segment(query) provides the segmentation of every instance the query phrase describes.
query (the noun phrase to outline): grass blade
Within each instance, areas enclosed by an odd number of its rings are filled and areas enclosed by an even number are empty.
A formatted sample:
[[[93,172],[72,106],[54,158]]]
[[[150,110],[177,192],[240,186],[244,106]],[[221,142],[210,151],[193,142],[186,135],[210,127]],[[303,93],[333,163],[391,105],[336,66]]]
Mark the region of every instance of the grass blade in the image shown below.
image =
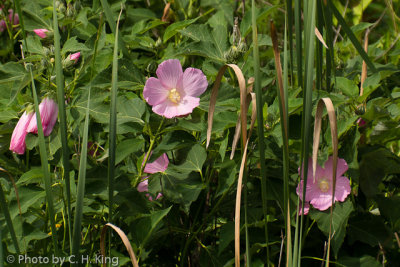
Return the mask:
[[[115,35],[114,47],[113,62],[112,71],[111,94],[110,119],[109,147],[108,172],[108,180],[109,202],[109,222],[112,222],[113,199],[115,167],[116,135],[117,110],[117,105],[116,101],[117,99],[118,85],[117,87],[118,79],[118,28],[120,19],[122,12],[122,7],[118,18]]]
[[[2,186],[0,183],[0,206],[3,214],[13,242],[17,254],[20,254],[20,251],[18,241],[15,232],[13,224],[9,211],[7,203]],[[2,249],[0,246],[0,253],[2,256]],[[0,262],[4,262],[1,258],[0,261]],[[2,240],[0,236],[0,244],[1,242],[2,244],[1,240]],[[0,235],[1,235],[1,229],[0,231]]]
[[[106,19],[114,35],[116,35],[116,30],[117,26],[112,13],[110,6],[107,1],[108,0],[100,0],[103,8],[104,14],[105,12]],[[122,49],[123,54],[129,58],[130,58],[130,56],[129,52],[124,44],[123,38],[119,37],[117,38],[119,47]],[[119,17],[121,16],[120,14]]]
[[[295,0],[295,12],[294,10],[295,16],[295,25],[296,45],[296,53],[297,63],[296,61],[297,67],[297,74],[298,86],[301,87],[303,86],[303,81],[302,76],[303,78],[302,67],[302,40],[301,19],[301,1],[299,0]]]
[[[57,233],[57,229],[55,225],[55,213],[53,203],[54,200],[52,192],[50,175],[45,141],[43,129],[41,120],[39,107],[33,73],[31,66],[28,67],[30,72],[32,87],[32,92],[34,100],[34,104],[36,117],[38,133],[39,141],[39,147],[42,169],[46,195],[47,206],[49,214],[51,233],[55,254],[55,255],[59,255],[58,250]]]
[[[265,222],[264,228],[265,234],[265,241],[268,246],[269,242],[268,233],[267,206],[267,182],[265,162],[265,154],[264,131],[263,108],[263,99],[261,86],[260,65],[260,61],[258,43],[258,38],[257,40],[258,33],[257,26],[256,9],[255,2],[256,1],[252,0],[252,30],[253,46],[254,68],[254,86],[256,95],[257,117],[257,129],[259,148],[261,184],[262,202],[263,213]],[[269,266],[269,249],[267,245],[266,249],[267,255],[267,266]]]
[[[288,72],[287,63],[286,34],[286,25],[285,23],[284,58],[284,71],[285,83],[283,76],[279,50],[278,45],[278,40],[275,25],[271,20],[270,24],[271,30],[271,36],[273,47],[275,62],[278,83],[277,84],[277,93],[279,100],[279,104],[281,128],[283,139],[283,160],[284,164],[283,168],[284,192],[284,203],[283,212],[285,220],[286,246],[286,262],[287,266],[292,266],[291,258],[292,256],[291,239],[290,205],[289,196],[289,138],[288,133],[289,129],[288,118],[288,110],[287,87],[288,86],[287,77]]]
[[[371,70],[372,72],[376,72],[377,70],[365,51],[350,28],[349,27],[340,13],[333,4],[332,1],[327,1],[330,9],[336,18],[346,34],[349,38],[353,44],[359,54],[360,55]]]
[[[71,217],[71,194],[70,190],[69,159],[69,152],[67,136],[67,131],[66,112],[65,103],[64,80],[63,71],[61,59],[60,40],[60,36],[58,26],[57,10],[56,5],[56,0],[53,0],[53,23],[54,37],[55,59],[56,78],[57,92],[58,105],[59,109],[60,127],[61,141],[62,149],[62,153],[64,172],[64,177],[67,201],[67,215],[68,229],[69,243],[71,244],[72,240]]]

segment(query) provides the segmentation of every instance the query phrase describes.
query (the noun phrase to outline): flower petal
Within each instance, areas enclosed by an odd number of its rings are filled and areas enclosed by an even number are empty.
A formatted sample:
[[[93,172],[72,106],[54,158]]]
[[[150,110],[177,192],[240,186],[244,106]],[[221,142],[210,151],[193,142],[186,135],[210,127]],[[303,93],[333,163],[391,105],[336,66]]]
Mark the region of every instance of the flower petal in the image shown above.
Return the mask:
[[[50,135],[57,120],[58,112],[58,106],[55,101],[51,99],[46,97],[42,101],[39,106],[40,115],[44,134],[44,136],[48,136]],[[38,132],[36,116],[36,114],[35,114],[29,124],[29,125],[26,130],[28,132],[37,134]]]
[[[195,97],[187,96],[186,96],[177,104],[176,104],[168,100],[165,101],[157,105],[153,106],[153,111],[157,114],[163,116],[167,118],[173,118],[179,116],[187,115],[191,113],[195,107],[199,106],[200,99]]]
[[[154,174],[152,173],[162,172],[166,170],[168,166],[169,162],[169,161],[167,156],[165,152],[164,154],[151,163],[147,163],[144,169],[144,172],[147,173]]]
[[[162,85],[167,89],[172,89],[177,87],[178,81],[181,77],[183,74],[182,67],[179,60],[175,59],[170,59],[161,63],[158,67],[156,71],[156,73]]]
[[[10,143],[10,150],[18,154],[24,154],[25,152],[25,138],[27,134],[26,130],[34,114],[32,113],[27,114],[26,111],[25,111],[19,120],[13,131]]]
[[[159,79],[152,77],[146,81],[146,83],[143,92],[143,96],[148,103],[153,106],[161,103],[167,99],[169,92],[161,83]]]
[[[147,192],[148,190],[148,179],[145,179],[145,180],[139,183],[137,187],[137,191],[140,192]]]
[[[324,168],[322,172],[322,176],[324,176],[329,179],[332,180],[333,158],[334,157],[330,156],[325,164]],[[348,170],[348,166],[345,160],[341,158],[338,158],[337,169],[336,177],[340,177],[341,176]]]
[[[177,87],[185,92],[185,95],[194,96],[192,97],[197,97],[204,93],[208,86],[207,78],[206,77],[200,69],[192,68],[187,68],[180,79],[179,79]]]
[[[307,183],[314,182],[313,176],[312,159],[313,158],[309,158],[308,161],[308,170],[307,174],[308,180],[307,178]],[[315,175],[316,178],[321,176],[321,174],[323,171],[322,167],[317,164],[316,166],[316,170]],[[303,171],[299,168],[298,167],[298,171],[301,176],[302,179],[303,177]],[[301,173],[299,172],[301,171]]]
[[[328,192],[324,193],[323,192],[319,192],[319,194],[315,191],[313,195],[314,196],[312,200],[310,202],[313,206],[315,208],[322,211],[328,209],[332,204],[332,194]]]
[[[305,202],[304,205],[304,213],[301,211],[303,211],[302,206],[302,202],[300,199],[299,206],[299,215],[307,215],[309,211],[310,207],[310,206],[309,202]]]
[[[350,182],[348,178],[343,176],[339,177],[338,177],[336,181],[335,200],[343,202],[351,192]]]

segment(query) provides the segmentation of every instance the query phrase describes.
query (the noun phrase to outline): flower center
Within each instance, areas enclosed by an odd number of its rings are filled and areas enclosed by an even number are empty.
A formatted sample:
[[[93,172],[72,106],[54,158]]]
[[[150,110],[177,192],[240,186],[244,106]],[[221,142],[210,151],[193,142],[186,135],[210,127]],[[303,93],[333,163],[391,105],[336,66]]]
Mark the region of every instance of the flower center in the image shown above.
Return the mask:
[[[319,187],[322,192],[324,193],[328,192],[329,188],[330,188],[330,184],[328,180],[326,179],[320,179],[318,182]]]
[[[170,90],[168,98],[174,103],[177,104],[179,103],[181,98],[179,92],[174,88]]]

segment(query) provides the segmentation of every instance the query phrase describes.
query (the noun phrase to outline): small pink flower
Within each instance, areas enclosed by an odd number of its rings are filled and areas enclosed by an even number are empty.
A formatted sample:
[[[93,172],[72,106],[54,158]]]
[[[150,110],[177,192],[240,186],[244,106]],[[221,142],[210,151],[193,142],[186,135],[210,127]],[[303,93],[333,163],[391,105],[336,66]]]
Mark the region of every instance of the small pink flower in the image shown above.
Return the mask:
[[[153,162],[151,163],[147,163],[144,169],[145,174],[146,173],[153,174],[159,172],[164,172],[167,168],[169,164],[169,161],[167,156],[165,152],[163,155],[162,155]],[[150,155],[151,157],[151,152]]]
[[[322,211],[328,209],[332,204],[332,179],[333,157],[331,156],[325,164],[325,167],[323,168],[317,165],[315,176],[313,179],[312,162],[309,158],[308,177],[307,181],[305,201],[313,205],[313,207]],[[338,163],[336,177],[336,187],[335,192],[334,201],[338,201],[343,202],[351,192],[350,184],[349,179],[341,175],[343,175],[347,171],[348,167],[346,161],[343,159],[339,158]],[[296,192],[302,200],[303,197],[303,178],[297,187]]]
[[[367,124],[366,121],[361,118],[360,117],[357,121],[358,127],[361,128],[365,126]]]
[[[50,135],[57,120],[58,112],[58,107],[57,103],[53,100],[47,97],[42,100],[42,101],[39,106],[40,115],[44,134],[44,136],[48,136]],[[36,114],[35,115],[30,122],[30,123],[27,129],[27,132],[32,133],[38,133]]]
[[[78,53],[70,54],[69,58],[72,62],[73,60],[75,65],[78,61],[80,57],[80,52],[76,52]]]
[[[145,177],[145,180],[144,180],[138,184],[137,188],[138,192],[148,192],[148,180],[147,178],[149,177]],[[150,195],[150,194],[147,193],[146,196],[150,201],[153,201],[153,199]],[[158,193],[156,197],[156,201],[157,200],[161,197],[162,197],[162,194],[160,193]]]
[[[47,37],[47,32],[50,32],[46,29],[34,29],[34,31],[41,39],[42,37],[42,39]]]
[[[17,13],[14,14],[14,11],[11,9],[8,10],[9,14],[9,17],[8,15],[9,21],[10,21],[12,25],[18,25],[19,23],[19,17]]]
[[[3,32],[4,32],[4,31],[7,27],[6,22],[3,20],[1,20],[0,23],[0,33]]]
[[[156,73],[158,78],[152,77],[147,80],[143,91],[143,95],[148,104],[152,106],[152,110],[157,114],[169,118],[187,115],[191,113],[195,107],[199,106],[200,99],[199,96],[204,93],[208,85],[207,79],[201,70],[194,68],[187,68],[184,73],[178,59],[171,59],[163,62],[158,66]]]
[[[32,112],[28,113],[25,111],[19,120],[16,126],[13,131],[10,143],[10,150],[18,154],[24,154],[25,152],[25,138],[27,134],[26,130],[34,114]]]

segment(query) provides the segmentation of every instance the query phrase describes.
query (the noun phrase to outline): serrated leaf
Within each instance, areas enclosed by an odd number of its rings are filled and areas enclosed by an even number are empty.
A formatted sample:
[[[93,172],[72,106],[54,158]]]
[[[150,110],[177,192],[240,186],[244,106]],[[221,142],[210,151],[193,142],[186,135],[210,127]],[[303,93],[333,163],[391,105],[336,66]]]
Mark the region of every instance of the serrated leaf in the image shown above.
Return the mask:
[[[75,39],[78,37],[74,36],[66,41],[61,51],[62,55],[64,55],[68,52],[76,52],[80,51],[80,52],[84,51],[88,51],[91,50],[82,43],[80,43]]]

